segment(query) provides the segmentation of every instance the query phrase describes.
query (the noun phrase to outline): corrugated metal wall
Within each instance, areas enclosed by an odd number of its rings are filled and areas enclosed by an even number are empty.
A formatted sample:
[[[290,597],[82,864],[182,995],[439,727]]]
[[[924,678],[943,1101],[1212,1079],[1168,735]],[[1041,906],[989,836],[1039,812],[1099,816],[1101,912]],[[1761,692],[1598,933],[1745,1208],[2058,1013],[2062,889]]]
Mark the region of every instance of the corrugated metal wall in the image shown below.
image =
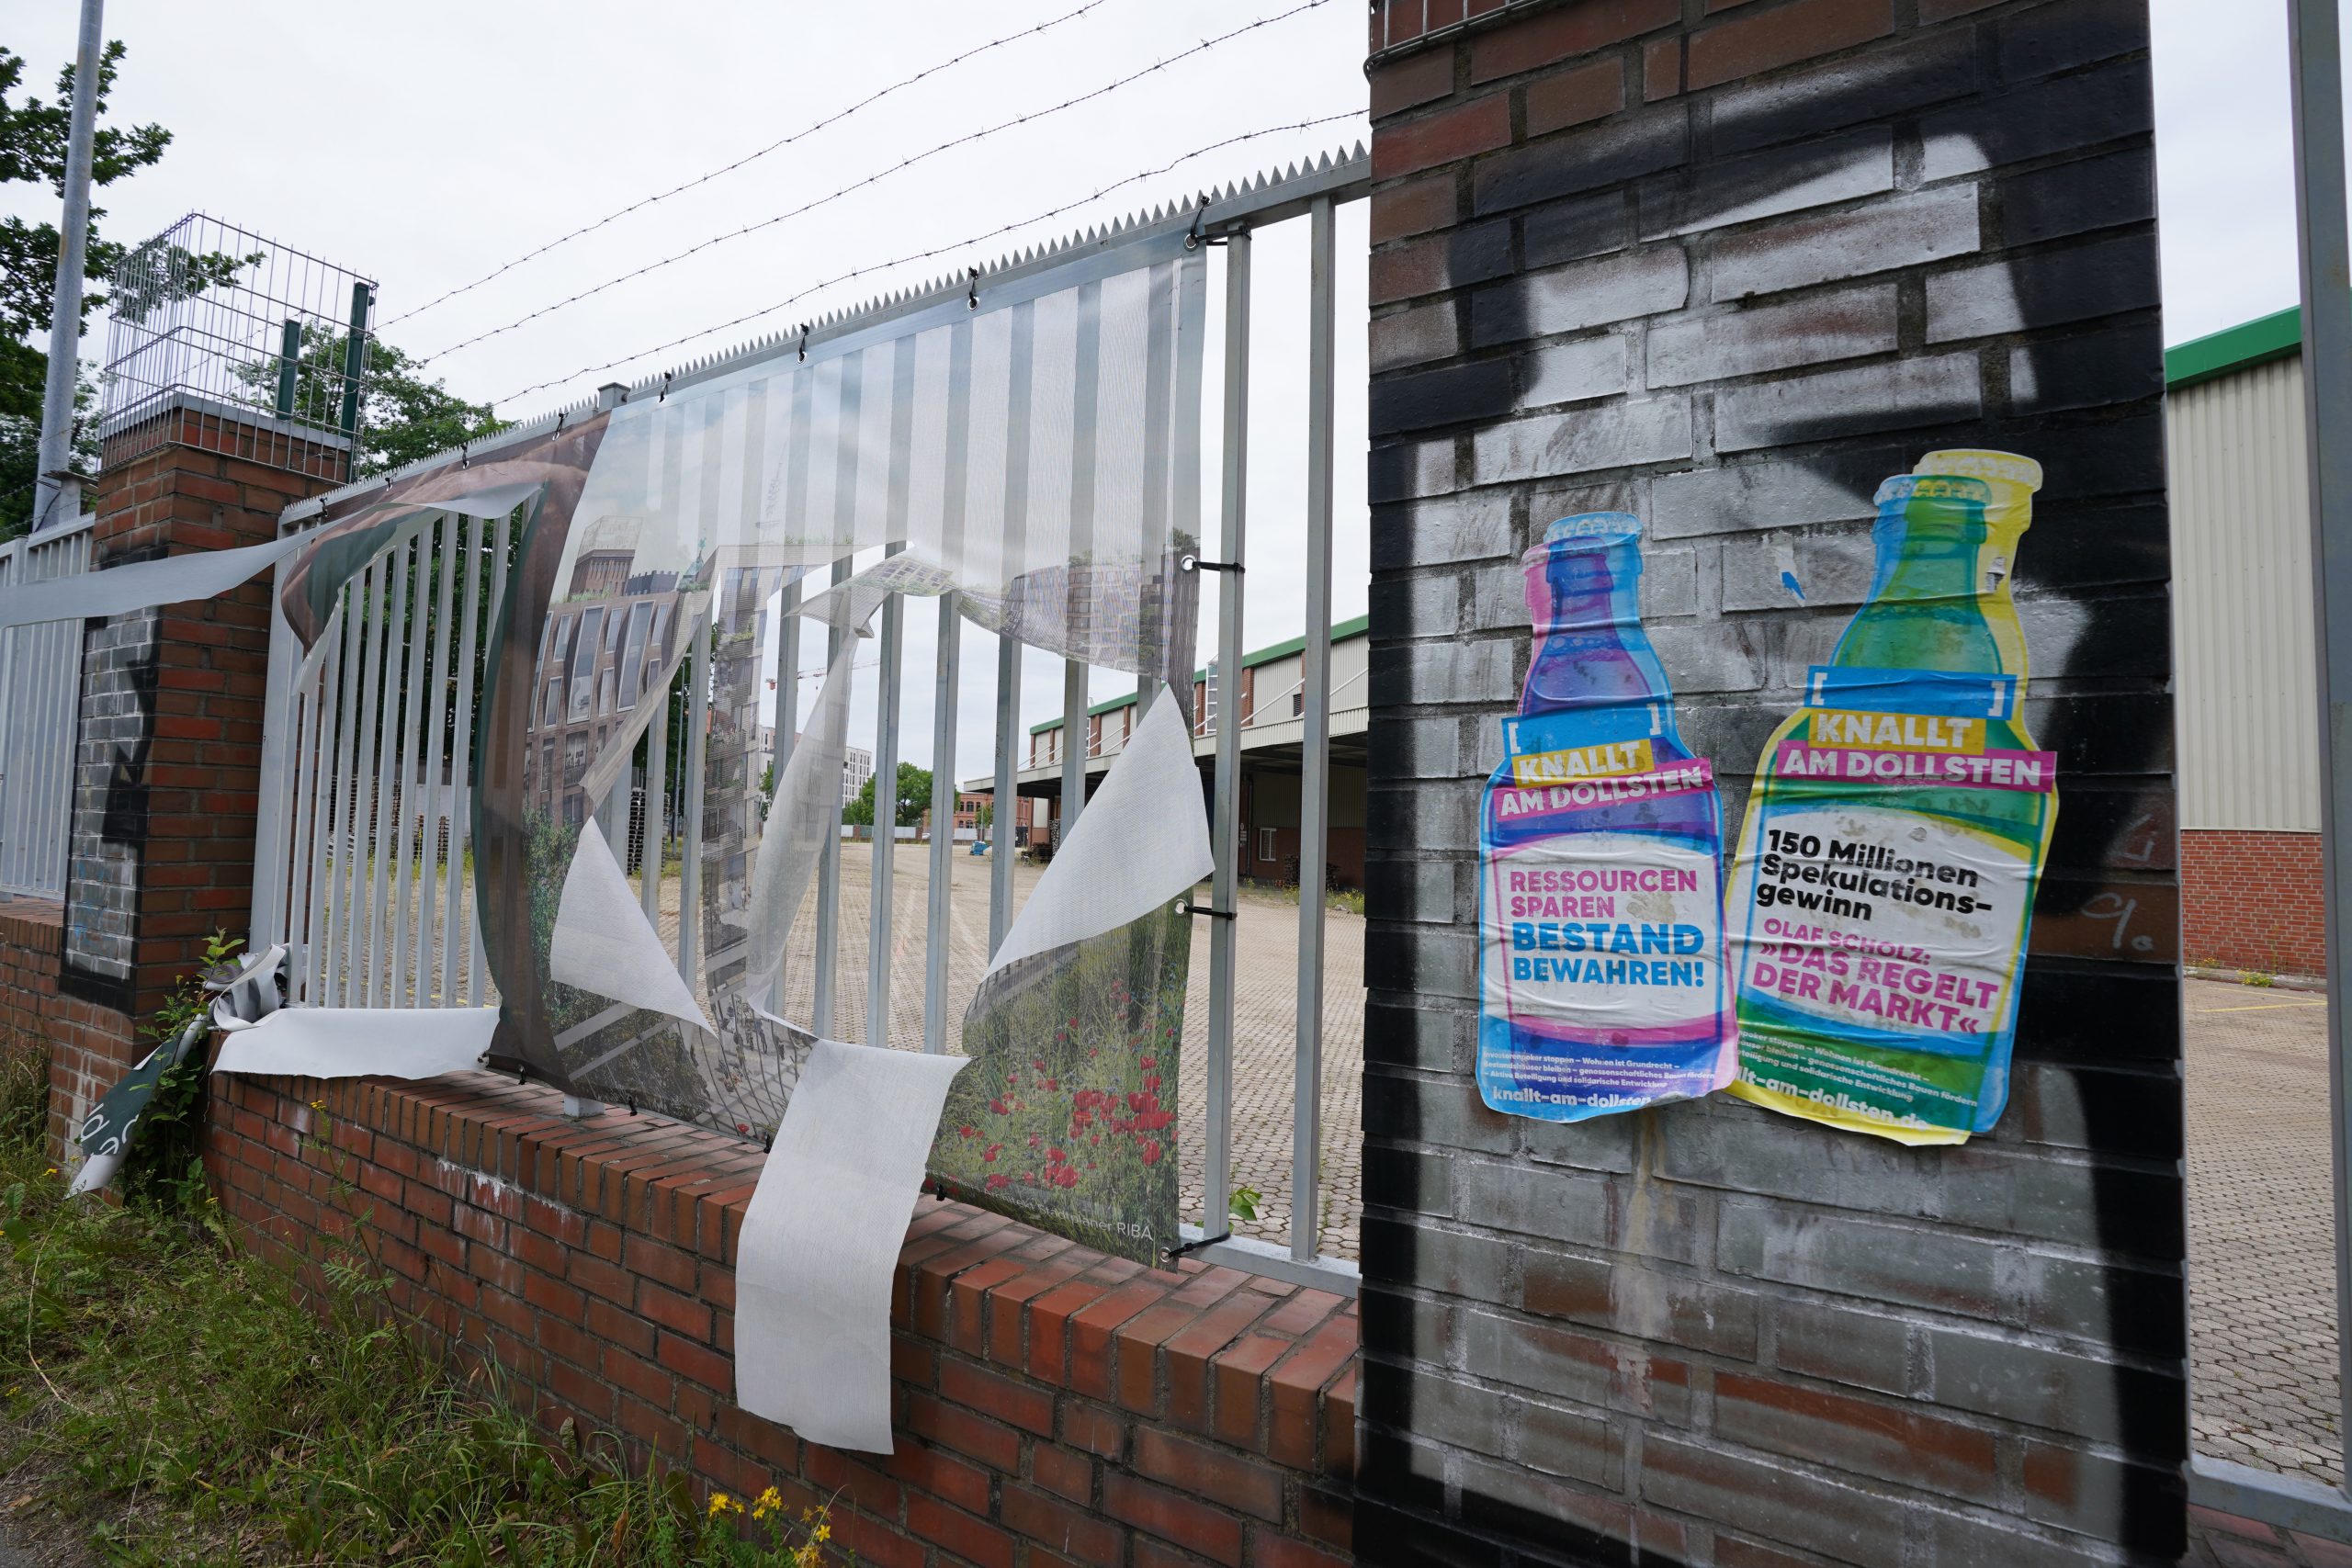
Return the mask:
[[[2302,377],[2299,358],[2289,357],[2177,390],[2167,399],[2177,659],[2179,813],[2183,828],[2317,831],[2319,821],[2314,636]]]

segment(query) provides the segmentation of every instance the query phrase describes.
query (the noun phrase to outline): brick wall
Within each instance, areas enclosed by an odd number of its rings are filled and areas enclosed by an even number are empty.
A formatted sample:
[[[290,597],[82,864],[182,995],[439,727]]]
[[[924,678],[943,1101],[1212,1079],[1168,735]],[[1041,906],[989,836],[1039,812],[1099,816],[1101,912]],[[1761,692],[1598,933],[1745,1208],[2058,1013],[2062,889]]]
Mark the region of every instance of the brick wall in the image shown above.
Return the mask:
[[[86,623],[65,895],[62,906],[8,902],[0,914],[24,933],[0,974],[0,1007],[52,1042],[51,1120],[61,1149],[88,1107],[147,1046],[138,1029],[176,982],[199,964],[205,935],[215,929],[247,929],[268,638],[270,579],[266,574],[227,594]],[[93,570],[269,541],[286,504],[331,487],[345,464],[341,449],[227,418],[182,412],[110,437],[96,490]]]
[[[893,1285],[894,1454],[849,1454],[808,1444],[732,1404],[733,1261],[741,1219],[763,1156],[747,1143],[613,1111],[587,1122],[560,1119],[555,1092],[473,1074],[423,1084],[216,1078],[206,1158],[224,1206],[265,1252],[286,1261],[317,1255],[327,1235],[356,1236],[386,1271],[392,1303],[426,1335],[503,1368],[506,1388],[552,1431],[567,1417],[693,1470],[707,1485],[749,1495],[774,1483],[796,1506],[832,1498],[836,1540],[884,1568],[926,1565],[1335,1568],[1348,1560],[1358,1327],[1353,1304],[1330,1294],[1188,1262],[1179,1273],[1158,1273],[959,1204],[920,1199]]]
[[[2312,976],[2325,974],[2324,905],[2320,834],[2308,832],[2184,829],[2180,834],[2183,958],[2190,963]]]
[[[1588,0],[1505,6],[1392,0],[1373,9],[1371,802],[1363,1304],[1365,1362],[1357,1540],[1364,1561],[1928,1564],[2171,1561],[2181,1551],[2186,1419],[2177,957],[2160,354],[2146,19],[2141,0]],[[2018,597],[2035,665],[2027,720],[2061,763],[2062,809],[2035,918],[2009,1107],[1996,1131],[1960,1148],[1920,1152],[1776,1117],[1723,1097],[1565,1127],[1487,1111],[1473,1083],[1478,800],[1525,671],[1530,637],[1518,558],[1550,519],[1588,509],[1636,512],[1648,528],[1642,615],[1677,692],[1683,738],[1715,764],[1734,831],[1758,751],[1869,590],[1871,491],[1934,446],[1997,446],[2040,457],[2050,475],[2019,557]]]

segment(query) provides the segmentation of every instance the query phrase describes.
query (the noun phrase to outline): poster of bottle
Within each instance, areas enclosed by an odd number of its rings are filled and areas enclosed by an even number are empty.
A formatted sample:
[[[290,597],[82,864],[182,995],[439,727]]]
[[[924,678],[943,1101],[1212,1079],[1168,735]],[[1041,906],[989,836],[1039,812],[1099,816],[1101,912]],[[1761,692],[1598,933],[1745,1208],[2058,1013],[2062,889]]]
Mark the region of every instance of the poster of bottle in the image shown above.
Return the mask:
[[[1996,452],[1940,452],[1878,490],[1871,589],[1825,665],[1811,670],[1804,705],[1777,727],[1761,755],[1732,868],[1725,921],[1739,1042],[1736,1096],[1785,1113],[1912,1144],[1953,1144],[1991,1127],[2005,1105],[2022,966],[2034,897],[2057,814],[2055,755],[2039,749],[2021,718],[2028,658],[2009,585],[2041,471],[2031,460]]]
[[[1707,1093],[1730,1080],[1733,1041],[1722,961],[1721,808],[1709,762],[1683,746],[1665,671],[1638,616],[1642,523],[1630,513],[1600,512],[1555,521],[1523,559],[1535,638],[1519,714],[1503,720],[1505,755],[1483,797],[1477,1084],[1487,1105],[1508,1113],[1565,1122]]]

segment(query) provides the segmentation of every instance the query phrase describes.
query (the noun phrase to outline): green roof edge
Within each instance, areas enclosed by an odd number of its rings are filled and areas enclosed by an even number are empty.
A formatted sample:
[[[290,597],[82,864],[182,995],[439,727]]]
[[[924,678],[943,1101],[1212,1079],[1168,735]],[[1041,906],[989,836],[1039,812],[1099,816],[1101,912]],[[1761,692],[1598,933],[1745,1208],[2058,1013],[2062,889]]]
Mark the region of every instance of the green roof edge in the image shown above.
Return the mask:
[[[1244,655],[1241,668],[1248,669],[1304,650],[1305,639],[1303,635]],[[1330,632],[1331,640],[1335,643],[1368,633],[1369,618],[1366,615],[1334,623]],[[1131,705],[1137,700],[1135,694],[1129,693],[1089,707],[1086,714],[1091,717]],[[1033,736],[1061,728],[1063,719],[1056,717],[1030,727],[1029,733]],[[1195,681],[1204,681],[1207,671],[1204,668],[1195,671]]]
[[[2271,361],[2300,355],[2301,344],[2300,306],[2292,307],[2172,347],[2164,354],[2167,390],[2176,390]]]

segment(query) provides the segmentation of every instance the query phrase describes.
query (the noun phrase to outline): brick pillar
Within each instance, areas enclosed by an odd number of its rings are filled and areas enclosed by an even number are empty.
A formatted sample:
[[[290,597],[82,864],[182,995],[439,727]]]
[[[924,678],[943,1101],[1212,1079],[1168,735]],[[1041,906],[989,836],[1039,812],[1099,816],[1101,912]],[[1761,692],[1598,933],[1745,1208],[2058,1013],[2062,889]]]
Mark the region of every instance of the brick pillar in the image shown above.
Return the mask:
[[[1363,1388],[1357,1549],[1364,1562],[1766,1564],[2174,1562],[2182,1551],[2188,1413],[2164,435],[2146,8],[2142,0],[1375,0],[1371,69],[1371,756],[1363,1247]],[[1998,1124],[1962,1147],[1918,1150],[1774,1114],[1722,1096],[1563,1125],[1489,1110],[1476,1087],[1479,803],[1530,659],[1520,558],[1554,518],[1611,509],[1645,520],[1642,616],[1676,694],[1682,739],[1713,761],[1734,836],[1760,750],[1871,588],[1874,486],[1946,447],[1997,447],[2037,457],[2048,475],[2017,563],[2036,743],[2059,756],[2061,803],[2023,977],[2014,1078]]]
[[[55,975],[62,1005],[73,1005],[75,1017],[52,1029],[52,1127],[62,1134],[145,1047],[141,1027],[181,976],[197,967],[209,931],[243,935],[248,919],[268,644],[270,577],[266,574],[220,597],[89,621],[85,634],[69,864]],[[343,443],[215,407],[181,407],[108,435],[96,491],[93,570],[270,541],[285,506],[340,483],[346,463]]]

